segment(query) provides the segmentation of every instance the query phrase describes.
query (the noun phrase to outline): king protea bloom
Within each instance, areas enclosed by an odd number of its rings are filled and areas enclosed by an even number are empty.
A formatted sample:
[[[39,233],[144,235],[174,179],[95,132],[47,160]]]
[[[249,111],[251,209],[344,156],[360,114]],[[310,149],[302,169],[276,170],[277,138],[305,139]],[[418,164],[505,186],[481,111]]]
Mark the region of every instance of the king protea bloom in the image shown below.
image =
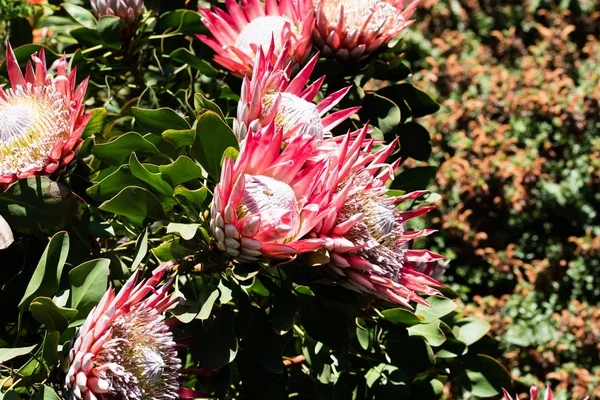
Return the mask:
[[[133,24],[142,14],[144,5],[142,0],[91,0],[91,5],[94,12],[97,17],[108,16],[118,16],[123,24]]]
[[[311,0],[266,0],[264,5],[258,0],[242,0],[241,6],[234,0],[224,0],[229,14],[215,7],[213,13],[208,9],[200,8],[200,12],[203,16],[203,22],[215,38],[202,35],[197,35],[201,40],[213,49],[216,53],[214,60],[236,75],[243,76],[251,73],[255,55],[261,47],[266,50],[273,41],[276,55],[281,52],[285,43],[289,40],[292,45],[285,52],[286,60],[303,64],[311,49],[312,45],[311,37],[314,24],[314,11]]]
[[[75,89],[75,68],[68,74],[65,56],[58,63],[57,72],[54,77],[47,74],[44,51],[40,51],[39,58],[35,53],[23,76],[11,47],[9,44],[6,51],[6,62],[11,88],[6,89],[0,84],[0,189],[4,188],[15,181],[34,175],[48,175],[62,172],[74,157],[82,142],[81,135],[92,114],[84,114],[83,100],[87,86],[87,78]]]
[[[172,285],[172,279],[160,288],[156,288],[165,273],[166,267],[158,267],[152,277],[136,285],[139,271],[135,272],[116,295],[112,287],[107,291],[100,302],[91,312],[73,340],[68,359],[70,364],[65,380],[65,388],[70,399],[123,399],[136,400],[147,399],[158,400],[175,399],[179,397],[179,372],[181,365],[172,333],[164,318],[164,311],[179,300],[166,292]]]
[[[322,50],[325,56],[333,57],[343,62],[353,62],[361,60],[397,36],[403,30],[412,24],[414,20],[409,20],[416,8],[418,0],[411,2],[405,9],[405,0],[316,0],[316,22],[313,36],[314,46]]]
[[[538,398],[539,391],[536,385],[533,385],[530,390],[530,400],[537,400]],[[548,385],[544,398],[544,400],[552,400],[553,396],[552,392],[549,386]],[[504,389],[502,389],[503,391],[504,396],[504,400],[513,400],[513,399],[508,392]],[[520,396],[516,395],[514,400],[518,400]],[[584,400],[588,400],[587,396]]]
[[[276,62],[272,63],[275,50],[272,45],[265,51],[259,49],[255,61],[251,80],[245,76],[242,86],[240,100],[238,104],[237,117],[234,121],[234,131],[240,140],[244,139],[249,130],[257,131],[272,123],[284,128],[284,141],[293,135],[308,134],[319,140],[331,135],[330,131],[361,107],[356,107],[345,109],[326,115],[349,91],[350,87],[344,88],[328,96],[316,104],[313,102],[323,82],[325,77],[321,77],[306,88],[306,85],[318,59],[316,54],[295,77],[291,79],[291,64],[286,63],[285,51],[277,57]],[[292,44],[288,41],[284,46],[284,51]]]
[[[271,124],[262,132],[249,132],[235,163],[229,158],[225,160],[220,181],[215,189],[211,212],[210,227],[218,248],[236,259],[249,261],[274,258],[288,258],[292,255],[317,249],[321,246],[321,240],[302,239],[320,219],[325,207],[326,193],[314,191],[326,179],[327,161],[323,160],[304,165],[312,154],[315,138],[308,135],[293,136],[284,146],[282,129]]]
[[[325,153],[317,156],[317,160],[323,157],[331,158],[333,169],[329,171],[326,186],[319,189],[332,193],[330,207],[321,222],[316,225],[312,232],[312,237],[324,240],[329,257],[328,267],[336,279],[353,290],[371,293],[381,298],[408,306],[410,301],[427,304],[417,293],[432,295],[440,293],[434,288],[442,286],[436,280],[420,272],[417,264],[443,259],[443,257],[427,250],[410,249],[407,244],[413,239],[431,234],[434,230],[406,231],[406,222],[429,211],[434,207],[424,207],[409,211],[401,211],[395,207],[404,200],[414,199],[425,193],[421,191],[409,193],[397,197],[389,196],[385,184],[391,179],[398,162],[391,165],[384,163],[394,149],[395,142],[375,153],[371,152],[373,141],[364,140],[369,128],[365,127],[354,136],[346,135],[341,141],[337,138],[330,139],[334,145],[324,144]]]

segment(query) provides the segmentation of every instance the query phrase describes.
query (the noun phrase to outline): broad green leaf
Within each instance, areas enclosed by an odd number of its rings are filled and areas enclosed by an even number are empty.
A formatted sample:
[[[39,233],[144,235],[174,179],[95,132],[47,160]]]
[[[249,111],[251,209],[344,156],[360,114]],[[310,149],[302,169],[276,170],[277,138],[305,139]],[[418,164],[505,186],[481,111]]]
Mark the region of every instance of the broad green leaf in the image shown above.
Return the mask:
[[[92,199],[99,201],[104,201],[113,197],[126,187],[139,185],[142,183],[131,172],[129,166],[125,165],[122,165],[115,171],[94,185],[88,188],[86,192]]]
[[[83,140],[84,139],[98,132],[102,131],[107,114],[107,110],[104,108],[98,108],[91,110],[92,116],[90,120],[86,126],[81,136]]]
[[[196,125],[196,136],[195,141],[190,151],[190,155],[199,162],[212,177],[217,181],[220,179],[221,161],[223,154],[228,147],[232,147],[239,150],[237,139],[233,132],[221,118],[214,111],[207,111],[198,118]]]
[[[110,259],[96,259],[84,263],[76,267],[69,272],[69,281],[71,285],[71,298],[70,307],[79,310],[76,319],[84,319],[95,305],[97,305],[106,291],[108,279]]]
[[[426,323],[432,322],[452,312],[457,308],[457,304],[453,300],[446,298],[435,296],[431,296],[425,299],[430,305],[430,307],[420,304],[416,306],[415,314],[419,315],[423,317],[423,322]]]
[[[212,312],[213,307],[216,301],[219,297],[219,290],[215,289],[207,298],[202,304],[198,313],[195,319],[203,320],[207,320],[210,316]]]
[[[198,57],[186,49],[182,48],[178,48],[169,55],[170,59],[186,64],[199,71],[204,75],[208,76],[212,76],[216,75],[217,71],[212,67],[210,63],[205,60]]]
[[[183,34],[193,34],[201,32],[202,24],[200,14],[189,10],[180,9],[175,11],[167,12],[160,17],[158,29],[159,31],[172,34],[178,33]]]
[[[121,21],[119,17],[105,15],[100,18],[97,23],[97,30],[99,35],[103,41],[106,46],[112,49],[120,49],[121,47],[122,34],[121,27]]]
[[[225,117],[222,111],[218,105],[212,101],[208,99],[201,93],[196,93],[194,97],[194,105],[196,112],[202,112],[206,110],[210,110],[213,111],[223,118]]]
[[[188,146],[192,145],[194,141],[195,135],[195,131],[192,129],[185,129],[181,130],[171,129],[166,129],[162,134],[162,138],[166,141],[170,143],[177,148]]]
[[[391,185],[391,189],[400,189],[409,192],[426,189],[431,185],[434,180],[438,168],[433,166],[423,166],[421,167],[414,167],[404,171],[395,178]]]
[[[155,146],[136,132],[129,132],[108,143],[96,144],[92,150],[92,154],[101,160],[111,165],[119,166],[125,162],[132,152],[144,152],[158,154],[159,152]]]
[[[153,248],[152,251],[157,258],[161,261],[169,261],[179,259],[196,253],[196,250],[187,248],[179,244],[174,241],[162,243],[160,246]]]
[[[430,142],[430,136],[428,131],[421,125],[415,122],[408,122],[397,127],[397,134],[400,140],[400,155],[403,157],[410,157],[416,160],[423,161],[427,161],[431,155],[432,148]]]
[[[195,179],[203,178],[203,170],[189,158],[185,156],[181,156],[171,164],[159,166],[159,171],[164,175],[168,177],[173,185],[177,185]]]
[[[12,359],[31,353],[33,349],[34,349],[38,344],[26,347],[14,348],[0,348],[0,364],[4,363]]]
[[[46,176],[36,176],[21,180],[10,186],[6,191],[0,193],[0,213],[10,226],[13,232],[28,233],[43,233],[52,234],[65,226],[69,220],[73,219],[82,213],[80,206],[86,207],[84,203],[77,197],[63,184],[53,181]]]
[[[202,225],[198,224],[192,224],[174,223],[170,223],[167,227],[167,233],[177,233],[185,240],[192,240],[198,231],[198,228]]]
[[[397,91],[399,92],[410,109],[414,118],[420,117],[435,113],[440,109],[440,105],[428,95],[428,94],[408,83],[403,83],[398,85]],[[385,88],[385,93],[394,90],[393,87]]]
[[[58,354],[58,350],[60,335],[60,333],[56,331],[52,332],[46,332],[43,344],[42,345],[42,355],[44,360],[46,364],[49,368],[54,368],[58,362],[59,358]],[[59,398],[57,397],[45,397],[43,396],[35,398],[48,398],[46,399],[54,398]],[[43,387],[40,394],[44,392],[44,388]]]
[[[14,242],[14,238],[13,233],[10,227],[4,218],[0,214],[0,250],[6,249]]]
[[[421,323],[424,319],[424,318],[406,309],[402,308],[395,308],[391,309],[388,309],[381,312],[385,320],[390,321],[391,323],[409,327]]]
[[[173,110],[169,108],[149,109],[142,109],[137,107],[133,107],[132,112],[135,119],[135,123],[137,124],[149,132],[160,135],[167,130],[186,130],[190,129],[189,123],[182,117]]]
[[[57,394],[54,389],[49,386],[45,385],[44,385],[34,398],[34,400],[59,400],[60,398]]]
[[[19,309],[21,313],[26,309],[33,298],[40,296],[53,296],[58,291],[64,265],[66,261],[69,250],[69,235],[65,232],[58,232],[52,238],[46,248],[30,280],[24,295],[19,304]]]
[[[99,209],[126,217],[132,223],[139,226],[143,226],[146,219],[159,220],[165,218],[163,209],[160,200],[150,192],[140,187],[130,186],[125,188],[114,197],[106,201],[99,206]]]
[[[96,29],[91,29],[83,26],[75,29],[72,29],[69,33],[80,45],[85,46],[91,47],[103,44],[103,41]]]
[[[441,346],[445,342],[446,338],[445,336],[440,328],[440,321],[432,321],[434,322],[424,323],[412,326],[407,329],[410,336],[420,336],[426,339],[429,345],[436,347]]]
[[[484,354],[478,354],[476,359],[467,371],[467,375],[471,384],[471,393],[475,396],[487,398],[499,395],[503,387],[511,387],[511,382],[510,373],[496,360]]]
[[[199,207],[203,205],[209,191],[205,187],[195,190],[190,190],[181,186],[175,187],[175,196],[184,198],[191,202]]]
[[[475,318],[464,318],[456,323],[458,329],[458,333],[457,338],[464,343],[469,346],[476,342],[486,335],[490,328],[490,324],[483,320]]]
[[[131,173],[137,178],[150,186],[158,192],[164,195],[171,197],[174,194],[173,189],[170,184],[165,181],[160,173],[152,173],[141,164],[138,159],[136,153],[132,153],[129,160],[129,165]]]
[[[136,269],[140,264],[146,256],[148,252],[148,229],[144,229],[143,233],[139,235],[139,236],[136,242],[135,251],[135,257],[130,267],[132,271]]]
[[[84,8],[71,3],[63,3],[62,5],[66,12],[76,21],[87,28],[92,29],[96,29],[97,21],[95,17],[91,12]]]
[[[213,321],[204,321],[203,329],[198,332],[198,338],[191,347],[191,351],[195,358],[200,361],[200,367],[215,370],[223,367],[233,361],[238,351],[238,344],[234,329],[234,312],[228,307],[222,307]]]
[[[38,297],[33,300],[29,306],[29,310],[37,321],[45,325],[48,331],[56,331],[61,332],[67,329],[69,321],[72,318],[77,314],[77,310],[73,309],[58,307],[49,297]]]
[[[375,123],[381,132],[385,134],[392,131],[400,122],[401,118],[401,113],[399,107],[391,100],[376,93],[370,93],[365,96],[363,102],[363,106],[359,112],[362,121],[371,121],[371,123]]]

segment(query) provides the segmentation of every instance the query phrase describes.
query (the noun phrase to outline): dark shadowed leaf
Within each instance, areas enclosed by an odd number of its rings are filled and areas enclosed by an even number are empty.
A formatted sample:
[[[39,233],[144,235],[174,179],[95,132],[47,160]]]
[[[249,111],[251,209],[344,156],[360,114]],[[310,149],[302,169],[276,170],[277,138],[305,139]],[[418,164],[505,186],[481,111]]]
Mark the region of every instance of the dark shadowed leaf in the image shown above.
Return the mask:
[[[98,34],[103,41],[106,46],[112,49],[120,49],[121,47],[122,34],[121,33],[121,22],[119,17],[113,16],[109,16],[105,15],[100,18],[97,23],[97,28]]]
[[[169,108],[149,109],[142,109],[137,107],[133,107],[132,112],[135,119],[135,123],[137,124],[149,132],[160,135],[167,130],[185,130],[190,129],[189,123],[182,117],[173,110]]]

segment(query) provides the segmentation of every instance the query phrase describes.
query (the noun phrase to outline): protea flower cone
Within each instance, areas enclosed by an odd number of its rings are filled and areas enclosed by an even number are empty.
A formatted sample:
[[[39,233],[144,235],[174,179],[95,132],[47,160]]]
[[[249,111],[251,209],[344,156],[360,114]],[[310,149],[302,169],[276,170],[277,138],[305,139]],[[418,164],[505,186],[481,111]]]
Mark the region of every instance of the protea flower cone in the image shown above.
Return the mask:
[[[308,135],[300,135],[292,138],[284,146],[282,129],[271,124],[262,132],[249,132],[235,163],[230,159],[225,160],[220,182],[216,187],[211,212],[210,226],[218,248],[236,259],[249,261],[263,259],[280,259],[319,248],[322,244],[322,240],[302,239],[320,219],[326,207],[327,193],[314,191],[323,183],[328,166],[325,160],[304,165],[313,152],[315,138]]]
[[[34,175],[48,175],[62,172],[74,157],[82,142],[81,135],[92,114],[84,114],[83,100],[87,86],[87,78],[75,89],[75,68],[68,74],[65,56],[59,61],[56,74],[53,78],[47,72],[43,48],[38,56],[34,54],[23,76],[11,47],[7,44],[6,63],[12,88],[5,89],[0,85],[0,190],[18,180]]]
[[[283,52],[277,58],[275,63],[271,63],[275,50],[272,44],[267,51],[259,50],[255,60],[252,78],[245,77],[242,86],[240,100],[238,104],[237,118],[234,122],[234,131],[240,140],[244,139],[249,130],[257,131],[263,127],[273,123],[284,128],[284,141],[296,134],[308,134],[315,137],[319,140],[331,135],[330,131],[361,107],[355,107],[342,110],[326,115],[349,91],[350,87],[344,88],[328,96],[317,104],[313,102],[323,82],[325,77],[320,78],[307,87],[306,85],[318,59],[316,54],[295,77],[291,79],[291,64],[286,64],[286,49],[291,46],[291,42],[286,42]]]
[[[115,16],[119,17],[124,25],[135,23],[139,17],[143,14],[143,6],[144,8],[143,0],[91,0],[91,5],[94,12],[97,17],[107,16]]]
[[[530,400],[536,400],[538,399],[539,391],[536,385],[533,385],[530,389]],[[552,400],[553,396],[552,392],[550,387],[548,385],[546,392],[544,396],[544,400]],[[513,400],[513,399],[508,392],[504,389],[501,390],[503,390],[504,400]],[[515,395],[515,400],[519,399],[519,395]],[[587,396],[584,400],[588,400]]]
[[[427,304],[417,293],[439,294],[435,287],[442,287],[436,280],[420,272],[417,264],[443,259],[443,257],[427,250],[408,249],[408,242],[413,239],[431,234],[434,230],[406,231],[406,222],[429,211],[434,207],[425,207],[409,211],[400,211],[395,207],[402,201],[416,198],[426,192],[413,192],[398,197],[388,196],[385,183],[390,180],[398,162],[391,165],[384,162],[394,150],[395,142],[375,153],[371,153],[374,142],[365,139],[368,128],[364,127],[355,138],[347,134],[340,143],[338,138],[330,139],[333,143],[324,143],[325,153],[317,156],[317,160],[325,156],[333,160],[326,185],[322,190],[332,193],[331,204],[322,221],[317,224],[311,233],[313,237],[324,240],[330,260],[328,266],[334,277],[353,290],[371,293],[381,298],[408,306],[410,301]]]
[[[264,5],[258,0],[242,0],[241,6],[234,0],[226,0],[225,3],[229,14],[215,7],[213,12],[207,9],[200,8],[200,12],[203,16],[203,22],[210,31],[214,38],[203,35],[196,35],[216,52],[214,60],[233,73],[240,76],[252,74],[254,58],[260,47],[267,49],[270,44],[274,43],[276,56],[282,52],[284,44],[289,40],[292,45],[285,50],[286,61],[302,64],[306,59],[312,47],[311,35],[314,24],[314,10],[311,0],[266,0]]]
[[[316,20],[313,37],[314,45],[321,50],[325,56],[334,57],[342,62],[354,62],[359,61],[386,44],[415,21],[409,20],[416,8],[418,0],[412,2],[405,8],[405,0],[315,0]]]
[[[100,302],[91,312],[73,340],[69,355],[70,366],[65,381],[65,388],[69,399],[121,399],[138,400],[145,399],[162,400],[179,398],[179,386],[178,381],[181,365],[171,331],[164,319],[164,311],[177,301],[172,294],[166,294],[173,282],[172,280],[156,290],[155,288],[165,274],[166,267],[158,267],[151,278],[135,285],[140,271],[135,272],[116,296],[112,287],[108,290]]]

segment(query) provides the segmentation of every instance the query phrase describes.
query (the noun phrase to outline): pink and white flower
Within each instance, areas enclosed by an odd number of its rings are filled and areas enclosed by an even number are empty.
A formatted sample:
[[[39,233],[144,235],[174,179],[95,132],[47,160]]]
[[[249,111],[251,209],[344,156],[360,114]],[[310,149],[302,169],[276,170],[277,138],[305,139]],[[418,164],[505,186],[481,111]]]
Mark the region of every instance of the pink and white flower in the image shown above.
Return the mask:
[[[320,48],[324,56],[333,57],[342,62],[355,62],[361,60],[381,47],[397,36],[415,21],[409,20],[416,8],[418,0],[412,1],[405,9],[405,0],[315,0],[316,20],[313,38],[315,47]]]
[[[536,400],[538,399],[539,391],[536,385],[533,385],[530,389],[530,400]],[[546,392],[544,396],[544,400],[552,400],[553,396],[552,392],[550,387],[548,385]],[[504,389],[501,390],[503,390],[504,400],[513,400],[513,399],[508,392]],[[515,395],[515,400],[519,399],[519,395]],[[589,397],[587,397],[583,400],[588,400]]]
[[[47,175],[61,173],[72,160],[82,143],[81,135],[92,114],[84,114],[83,100],[87,86],[87,78],[76,88],[75,68],[68,74],[65,56],[58,62],[57,72],[55,76],[48,75],[43,48],[38,55],[34,54],[23,76],[12,49],[8,44],[6,52],[6,61],[11,87],[5,90],[0,84],[0,189],[6,188],[9,184],[33,175]]]
[[[315,105],[314,100],[322,85],[325,77],[321,77],[311,84],[306,86],[318,59],[318,55],[314,56],[300,72],[292,79],[291,74],[292,65],[286,62],[285,54],[292,43],[288,42],[284,45],[284,51],[276,59],[275,63],[271,62],[276,52],[272,45],[265,51],[259,49],[254,64],[252,78],[244,77],[237,113],[237,117],[234,121],[234,131],[239,139],[243,140],[249,130],[257,131],[270,124],[274,123],[284,129],[284,141],[294,135],[308,134],[320,140],[331,135],[331,130],[357,111],[361,107],[354,107],[327,114],[349,91],[350,87],[344,88],[328,96]]]
[[[115,296],[114,288],[109,289],[100,302],[91,312],[73,340],[68,359],[70,364],[65,381],[65,388],[69,399],[124,399],[137,400],[146,399],[163,400],[179,398],[179,372],[181,365],[172,333],[164,318],[164,311],[179,300],[167,292],[173,283],[172,279],[156,290],[157,284],[161,281],[165,273],[166,267],[159,267],[149,279],[136,284],[139,273],[138,269]]]
[[[313,153],[315,137],[307,135],[299,135],[292,138],[284,145],[283,130],[272,123],[261,132],[250,132],[243,143],[235,164],[231,159],[225,159],[220,182],[216,185],[211,211],[210,227],[217,246],[220,250],[239,260],[252,261],[262,259],[284,259],[298,253],[314,250],[322,246],[322,241],[303,237],[311,230],[320,219],[326,207],[327,193],[314,191],[322,184],[328,167],[326,160],[306,164]]]
[[[233,73],[240,76],[252,74],[254,58],[260,48],[267,49],[273,41],[275,48],[275,57],[284,52],[286,62],[302,64],[306,59],[312,47],[311,35],[314,24],[314,11],[311,0],[267,0],[264,4],[257,0],[243,0],[240,6],[236,0],[224,0],[229,14],[216,7],[212,13],[209,9],[200,8],[204,23],[214,37],[212,38],[205,35],[197,35],[199,39],[212,48],[216,53],[214,60]],[[283,52],[284,44],[289,40],[292,45]]]
[[[314,159],[331,158],[327,182],[320,190],[331,193],[330,206],[323,219],[311,230],[312,237],[324,240],[330,260],[328,266],[334,277],[352,290],[371,293],[381,298],[408,306],[410,301],[427,304],[417,293],[424,293],[429,295],[440,294],[434,287],[442,287],[440,283],[419,271],[418,263],[424,263],[443,259],[443,257],[427,250],[410,249],[407,244],[413,239],[431,234],[435,230],[406,231],[406,222],[428,212],[434,207],[425,207],[408,211],[401,211],[395,207],[403,201],[418,198],[424,191],[412,192],[397,197],[389,196],[385,184],[391,179],[398,163],[389,164],[385,162],[394,149],[395,142],[375,153],[371,152],[374,141],[365,139],[369,128],[365,127],[353,137],[349,134],[342,139],[334,138],[323,144],[323,151]]]

